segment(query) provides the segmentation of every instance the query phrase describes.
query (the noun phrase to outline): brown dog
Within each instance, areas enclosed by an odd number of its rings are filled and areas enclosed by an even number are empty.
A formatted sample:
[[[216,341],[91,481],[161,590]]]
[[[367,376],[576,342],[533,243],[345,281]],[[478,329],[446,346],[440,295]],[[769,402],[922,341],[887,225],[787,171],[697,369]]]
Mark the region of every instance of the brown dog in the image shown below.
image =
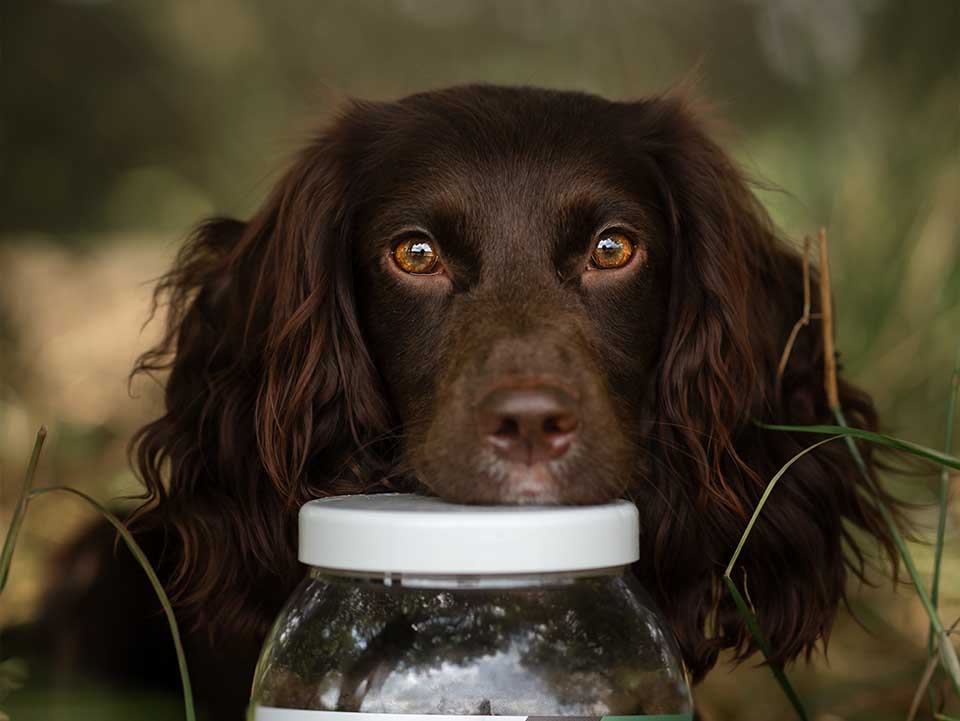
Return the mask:
[[[171,302],[167,338],[141,360],[137,370],[169,369],[165,413],[135,438],[135,461],[152,497],[137,521],[161,562],[185,622],[195,629],[188,643],[199,693],[222,718],[239,718],[259,643],[283,600],[305,571],[296,561],[295,517],[300,503],[326,494],[413,489],[468,503],[595,503],[626,496],[641,509],[643,554],[635,569],[671,623],[694,679],[702,678],[725,647],[747,657],[755,649],[719,578],[769,478],[811,439],[758,429],[751,420],[801,424],[828,422],[831,416],[822,388],[823,352],[816,331],[800,334],[781,382],[775,378],[778,359],[803,303],[801,260],[780,239],[737,168],[679,99],[657,97],[624,104],[578,93],[471,85],[419,94],[391,103],[352,102],[303,152],[250,221],[214,220],[199,227],[157,293]],[[783,480],[754,530],[742,557],[742,576],[777,661],[808,652],[829,629],[849,575],[863,575],[863,539],[872,537],[889,551],[892,543],[876,509],[878,487],[864,483],[846,448],[835,443],[801,459]],[[877,420],[868,396],[841,381],[842,405],[853,424],[874,429]],[[844,523],[865,531],[853,539]]]

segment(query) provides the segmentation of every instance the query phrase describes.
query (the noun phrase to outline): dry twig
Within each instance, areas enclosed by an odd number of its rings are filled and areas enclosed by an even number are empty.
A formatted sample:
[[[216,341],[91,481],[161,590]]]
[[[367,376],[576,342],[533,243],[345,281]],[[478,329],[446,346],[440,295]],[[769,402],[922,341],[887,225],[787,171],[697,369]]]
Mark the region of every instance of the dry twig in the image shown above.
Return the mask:
[[[818,235],[820,259],[820,289],[822,324],[824,351],[824,362],[825,384],[829,407],[834,408],[839,407],[833,323],[832,298],[827,242],[825,228],[821,227]]]
[[[812,316],[810,312],[811,306],[810,273],[809,255],[810,243],[810,236],[804,236],[803,271],[803,281],[804,301],[802,314],[793,327],[784,348],[777,371],[777,384],[781,381],[794,344],[801,329],[809,324],[811,319],[820,315]]]

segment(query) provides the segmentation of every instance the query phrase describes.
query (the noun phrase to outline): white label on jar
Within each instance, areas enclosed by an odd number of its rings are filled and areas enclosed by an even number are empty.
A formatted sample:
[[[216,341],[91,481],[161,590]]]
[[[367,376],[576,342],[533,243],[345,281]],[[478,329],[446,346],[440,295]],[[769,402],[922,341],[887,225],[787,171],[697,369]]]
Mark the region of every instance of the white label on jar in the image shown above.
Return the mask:
[[[464,719],[484,719],[488,721],[494,717],[481,715],[401,714],[344,712],[289,709],[257,706],[254,710],[253,721],[460,721]],[[496,716],[497,721],[693,721],[693,716],[690,712],[679,714],[629,715],[613,715],[600,717],[584,716]]]

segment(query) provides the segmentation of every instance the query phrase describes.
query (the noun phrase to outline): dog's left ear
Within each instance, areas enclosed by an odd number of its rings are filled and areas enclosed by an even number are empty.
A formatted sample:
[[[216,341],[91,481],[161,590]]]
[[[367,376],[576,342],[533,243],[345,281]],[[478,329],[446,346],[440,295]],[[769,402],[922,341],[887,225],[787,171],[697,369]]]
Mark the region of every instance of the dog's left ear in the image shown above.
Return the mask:
[[[788,424],[832,423],[832,416],[823,388],[823,352],[818,322],[801,331],[781,380],[776,374],[791,329],[803,312],[803,276],[800,256],[779,238],[769,218],[733,161],[707,136],[692,110],[680,99],[660,98],[632,105],[631,142],[645,176],[654,183],[672,249],[669,323],[658,372],[655,424],[649,440],[659,462],[649,481],[658,485],[644,511],[654,553],[638,570],[656,584],[660,603],[672,622],[693,676],[700,678],[716,662],[718,651],[731,647],[742,660],[757,649],[719,579],[768,481],[789,460],[817,437],[760,430],[752,420]],[[875,504],[892,501],[874,481],[866,482],[844,444],[839,442],[823,446],[796,463],[780,482],[753,529],[733,577],[751,602],[777,662],[810,652],[827,635],[838,605],[844,601],[848,570],[862,578],[864,567],[863,534],[850,535],[846,523],[861,528],[890,553],[894,546]],[[841,380],[841,404],[851,424],[874,430],[878,422],[870,397]],[[819,313],[817,275],[811,274],[813,313]],[[867,448],[863,449],[872,475],[874,466]]]
[[[200,226],[182,249],[175,264],[157,287],[157,300],[167,303],[167,335],[139,359],[134,372],[167,371],[164,414],[139,430],[132,443],[132,459],[147,488],[147,502],[138,514],[138,527],[176,528],[169,587],[179,604],[212,628],[249,628],[266,615],[248,610],[275,596],[281,603],[285,588],[303,573],[296,561],[296,513],[301,503],[321,495],[362,490],[379,480],[379,458],[368,450],[391,424],[391,410],[359,325],[354,294],[351,236],[354,136],[365,115],[364,107],[353,106],[297,156],[259,211],[247,222],[217,218]]]

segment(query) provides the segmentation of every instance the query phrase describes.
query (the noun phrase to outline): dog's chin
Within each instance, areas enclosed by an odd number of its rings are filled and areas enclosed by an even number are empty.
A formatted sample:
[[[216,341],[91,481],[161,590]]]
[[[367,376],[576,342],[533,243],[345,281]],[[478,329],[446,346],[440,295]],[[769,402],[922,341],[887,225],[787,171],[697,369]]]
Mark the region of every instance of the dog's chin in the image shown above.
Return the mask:
[[[564,480],[549,463],[524,464],[497,461],[486,464],[484,468],[464,473],[463,468],[440,481],[423,483],[433,493],[450,502],[474,505],[553,505],[578,502],[567,497],[570,493],[564,493]],[[457,479],[450,483],[451,476]],[[420,474],[422,481],[427,480]]]
[[[558,504],[564,502],[560,484],[548,463],[537,463],[532,465],[520,464],[504,464],[499,473],[496,487],[497,503],[508,504]]]
[[[422,462],[414,471],[417,485],[426,493],[437,496],[448,502],[471,505],[590,505],[608,503],[622,497],[631,466],[625,462],[618,464],[612,459],[597,459],[591,463],[576,462],[576,457],[547,460],[531,464],[514,462],[485,453],[471,455],[464,452],[438,459],[425,455]],[[459,463],[449,465],[443,461],[458,459]]]

